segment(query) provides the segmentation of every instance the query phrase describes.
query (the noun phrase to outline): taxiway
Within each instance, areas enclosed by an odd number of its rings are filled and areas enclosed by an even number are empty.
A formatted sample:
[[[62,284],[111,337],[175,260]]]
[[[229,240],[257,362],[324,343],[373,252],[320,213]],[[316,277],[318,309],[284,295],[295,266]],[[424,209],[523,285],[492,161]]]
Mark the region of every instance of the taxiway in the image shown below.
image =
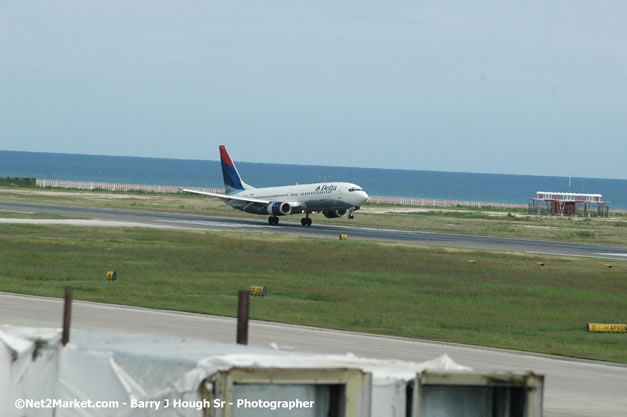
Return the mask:
[[[541,355],[464,345],[440,343],[401,338],[256,321],[250,321],[249,344],[268,348],[272,344],[280,349],[304,351],[318,353],[344,353],[351,352],[360,357],[395,359],[419,362],[432,359],[445,353],[461,364],[483,370],[498,370],[531,371],[545,375],[544,416],[551,417],[579,416],[614,417],[624,416],[627,409],[627,366]],[[181,313],[78,301],[74,301],[72,307],[72,329],[105,332],[140,333],[234,343],[236,331],[236,320],[231,318],[185,313]],[[0,293],[0,315],[3,323],[22,326],[59,328],[61,324],[63,307],[61,299],[16,295]]]

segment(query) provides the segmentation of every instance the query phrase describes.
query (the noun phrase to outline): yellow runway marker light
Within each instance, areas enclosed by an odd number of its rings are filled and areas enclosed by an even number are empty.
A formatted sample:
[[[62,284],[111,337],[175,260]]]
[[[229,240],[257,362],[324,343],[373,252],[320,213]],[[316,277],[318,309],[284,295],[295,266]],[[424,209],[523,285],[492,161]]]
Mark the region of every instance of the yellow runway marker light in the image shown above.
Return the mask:
[[[110,281],[114,281],[117,280],[117,272],[113,271],[108,271],[106,275],[106,279]]]
[[[263,297],[267,295],[267,290],[265,286],[253,285],[252,284],[249,288],[250,294],[253,296],[259,297]]]

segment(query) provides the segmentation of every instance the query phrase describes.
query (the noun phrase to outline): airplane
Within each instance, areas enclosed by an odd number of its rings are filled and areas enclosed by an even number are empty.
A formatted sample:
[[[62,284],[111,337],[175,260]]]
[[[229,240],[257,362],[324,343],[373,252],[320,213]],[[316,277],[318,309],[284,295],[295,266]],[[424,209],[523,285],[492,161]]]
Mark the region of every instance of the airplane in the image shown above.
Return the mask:
[[[305,217],[301,219],[301,226],[311,226],[312,222],[308,215],[321,212],[326,218],[340,218],[348,215],[350,219],[354,219],[353,212],[359,209],[368,199],[367,193],[359,186],[351,183],[337,182],[285,186],[262,188],[255,188],[245,183],[242,179],[225,146],[221,145],[219,149],[226,194],[206,192],[189,189],[182,189],[185,192],[220,198],[230,206],[248,213],[263,215],[269,214],[268,221],[269,225],[279,225],[279,216],[304,213]]]

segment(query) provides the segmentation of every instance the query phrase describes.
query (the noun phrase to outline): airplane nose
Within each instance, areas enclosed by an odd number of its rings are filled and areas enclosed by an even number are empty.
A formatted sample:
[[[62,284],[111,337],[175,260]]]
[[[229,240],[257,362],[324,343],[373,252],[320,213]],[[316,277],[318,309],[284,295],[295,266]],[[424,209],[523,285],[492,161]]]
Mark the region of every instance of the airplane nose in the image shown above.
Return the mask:
[[[360,194],[363,200],[362,201],[360,204],[363,204],[367,202],[369,198],[368,194],[364,191],[361,191]]]

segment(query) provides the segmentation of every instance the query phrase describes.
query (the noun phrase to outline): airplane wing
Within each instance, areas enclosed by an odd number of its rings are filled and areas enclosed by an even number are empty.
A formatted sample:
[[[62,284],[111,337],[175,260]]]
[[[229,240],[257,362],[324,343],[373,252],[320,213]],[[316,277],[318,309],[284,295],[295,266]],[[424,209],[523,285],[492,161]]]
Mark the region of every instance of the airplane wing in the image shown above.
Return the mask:
[[[232,196],[223,194],[206,192],[188,189],[183,189],[184,192],[186,192],[198,194],[215,197],[228,201],[234,200],[238,201],[254,203],[267,205],[271,202],[267,200],[262,200],[243,197]]]
[[[237,201],[243,203],[241,209],[244,211],[259,214],[267,212],[268,206],[276,202],[268,200],[264,200],[245,197],[206,192],[188,189],[181,189],[185,192],[193,193],[203,195],[220,198],[227,203],[231,201]],[[301,212],[303,208],[300,203],[293,202],[289,202],[290,210],[292,214]]]

